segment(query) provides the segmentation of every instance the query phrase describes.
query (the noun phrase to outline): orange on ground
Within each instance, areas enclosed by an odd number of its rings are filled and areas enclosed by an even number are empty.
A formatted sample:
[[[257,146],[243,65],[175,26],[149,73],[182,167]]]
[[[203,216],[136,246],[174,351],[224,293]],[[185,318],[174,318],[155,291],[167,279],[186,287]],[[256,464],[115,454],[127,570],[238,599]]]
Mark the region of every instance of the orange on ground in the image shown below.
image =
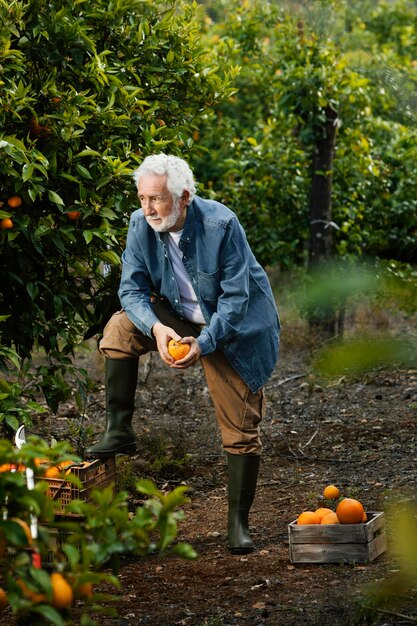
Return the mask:
[[[14,225],[12,220],[9,218],[3,218],[0,223],[0,226],[1,230],[7,230],[12,229]]]
[[[326,514],[334,512],[330,509],[325,507],[320,507],[314,511],[319,517],[321,520]]]
[[[32,536],[31,534],[29,525],[23,520],[19,518],[13,517],[10,520],[20,525],[24,531],[27,539],[28,545],[32,545]]]
[[[361,523],[365,512],[362,504],[358,500],[351,498],[345,498],[341,500],[336,509],[336,514],[340,522],[343,523],[350,524]]]
[[[75,211],[70,211],[66,214],[69,220],[76,221],[80,216],[80,211],[79,211],[73,210]]]
[[[173,357],[175,361],[179,360],[185,357],[189,353],[190,349],[190,344],[184,344],[180,343],[173,339],[170,339],[168,343],[168,350],[169,354]]]
[[[52,573],[50,578],[51,582],[53,595],[52,604],[56,609],[62,609],[66,608],[70,606],[73,600],[73,591],[71,587],[64,577],[58,572]]]
[[[320,518],[315,512],[311,511],[305,511],[301,513],[297,519],[297,524],[302,524],[300,525],[309,524],[320,524],[321,522]]]
[[[22,205],[22,200],[20,196],[16,195],[10,197],[7,202],[9,207],[13,208],[17,208]]]
[[[7,607],[9,603],[8,604],[8,599],[5,590],[2,588],[0,588],[0,612],[4,611]]]
[[[339,498],[340,494],[340,490],[334,485],[329,485],[324,489],[323,494],[324,498],[329,499],[335,499]]]
[[[339,520],[335,512],[331,511],[331,512],[321,518],[321,524],[340,524]]]

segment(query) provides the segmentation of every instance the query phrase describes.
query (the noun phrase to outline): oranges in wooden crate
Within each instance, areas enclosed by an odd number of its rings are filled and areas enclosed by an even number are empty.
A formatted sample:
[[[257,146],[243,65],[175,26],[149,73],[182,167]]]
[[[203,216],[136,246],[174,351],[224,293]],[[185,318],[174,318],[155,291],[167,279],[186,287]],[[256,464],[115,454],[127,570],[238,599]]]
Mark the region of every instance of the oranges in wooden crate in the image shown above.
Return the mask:
[[[355,524],[367,522],[367,516],[363,505],[359,500],[348,497],[344,497],[340,498],[340,489],[334,485],[328,485],[323,492],[323,497],[328,500],[338,500],[335,510],[325,506],[321,506],[314,510],[304,511],[299,515],[296,521],[297,525],[318,524]]]

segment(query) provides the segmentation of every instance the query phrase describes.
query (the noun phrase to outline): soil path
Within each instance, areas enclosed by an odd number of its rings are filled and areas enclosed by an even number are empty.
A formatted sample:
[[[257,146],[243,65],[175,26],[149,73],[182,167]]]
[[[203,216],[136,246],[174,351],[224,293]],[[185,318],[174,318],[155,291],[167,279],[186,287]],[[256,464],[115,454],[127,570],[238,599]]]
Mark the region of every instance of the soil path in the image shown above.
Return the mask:
[[[364,616],[360,602],[370,584],[390,581],[399,564],[391,552],[386,552],[370,564],[298,565],[289,561],[288,525],[303,510],[318,506],[323,488],[328,484],[336,483],[343,493],[360,499],[368,511],[385,511],[389,546],[396,533],[388,512],[389,504],[415,502],[415,475],[417,456],[416,416],[417,388],[417,370],[378,371],[355,380],[341,379],[328,386],[320,385],[309,373],[309,356],[302,348],[284,346],[281,361],[266,389],[268,405],[267,417],[262,425],[264,449],[258,491],[251,515],[251,525],[257,549],[252,555],[230,556],[225,545],[226,503],[226,467],[212,408],[201,369],[197,367],[187,373],[173,373],[161,366],[156,355],[142,362],[134,422],[141,448],[138,459],[128,461],[138,475],[145,475],[163,449],[167,459],[178,459],[185,452],[190,455],[188,463],[175,475],[178,465],[168,463],[156,476],[157,485],[168,490],[181,481],[189,485],[191,501],[185,507],[186,519],[180,524],[180,538],[192,544],[200,555],[196,563],[160,555],[147,559],[124,559],[121,570],[122,594],[118,618],[99,618],[102,626],[143,625],[158,626],[300,625],[316,624],[357,625],[371,623],[388,626],[417,623],[415,579],[411,590],[373,615]],[[103,425],[104,394],[101,383],[91,397],[90,425],[98,431]],[[97,380],[102,382],[102,363],[94,360]],[[64,428],[71,416],[64,411],[61,415]],[[123,469],[119,476],[125,479],[128,473]]]

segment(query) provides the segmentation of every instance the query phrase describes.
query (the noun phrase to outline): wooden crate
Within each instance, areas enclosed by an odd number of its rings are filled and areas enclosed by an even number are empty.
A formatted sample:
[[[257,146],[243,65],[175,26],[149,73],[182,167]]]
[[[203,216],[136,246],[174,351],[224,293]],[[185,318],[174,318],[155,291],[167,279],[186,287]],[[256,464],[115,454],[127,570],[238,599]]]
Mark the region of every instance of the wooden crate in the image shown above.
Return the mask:
[[[115,483],[116,473],[115,458],[110,458],[106,460],[100,460],[86,461],[79,465],[71,467],[71,474],[77,476],[82,486],[75,484],[64,478],[41,478],[49,485],[46,494],[54,501],[54,511],[56,515],[77,516],[65,510],[68,504],[76,499],[84,501],[89,501],[93,489],[102,489],[110,485]]]
[[[309,525],[297,525],[296,520],[288,525],[290,562],[295,563],[367,563],[372,561],[384,552],[386,548],[385,520],[383,512],[368,512],[368,522],[359,524]]]

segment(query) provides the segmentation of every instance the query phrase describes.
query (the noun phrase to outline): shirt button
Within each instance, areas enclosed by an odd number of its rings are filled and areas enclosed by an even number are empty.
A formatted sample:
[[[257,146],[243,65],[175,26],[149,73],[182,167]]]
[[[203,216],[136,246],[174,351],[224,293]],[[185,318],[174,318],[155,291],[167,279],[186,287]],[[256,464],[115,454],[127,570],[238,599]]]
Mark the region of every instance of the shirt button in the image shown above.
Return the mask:
[[[175,299],[175,303],[178,303],[178,301],[179,300]]]

